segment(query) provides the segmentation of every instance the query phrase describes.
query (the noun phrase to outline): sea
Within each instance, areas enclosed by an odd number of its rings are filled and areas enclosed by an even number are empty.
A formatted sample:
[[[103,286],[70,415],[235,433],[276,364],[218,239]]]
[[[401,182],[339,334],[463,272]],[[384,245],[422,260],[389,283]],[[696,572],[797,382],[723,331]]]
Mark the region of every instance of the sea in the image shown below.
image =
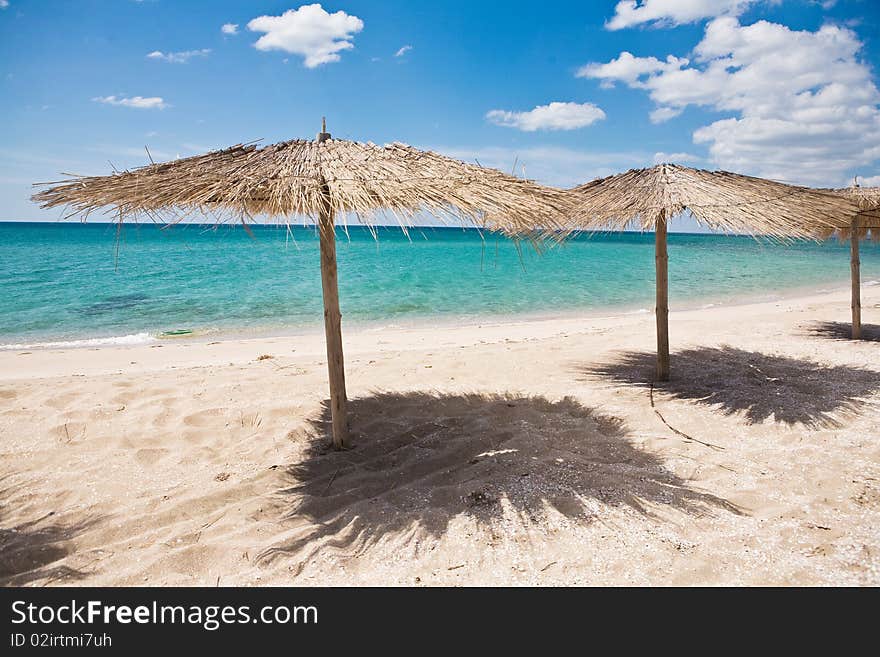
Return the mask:
[[[138,344],[173,337],[177,339],[290,334],[318,329],[323,319],[317,233],[312,226],[261,225],[251,226],[180,224],[168,227],[154,224],[54,223],[0,222],[0,349]],[[345,327],[383,328],[400,326],[490,322],[582,314],[651,313],[654,295],[654,234],[632,232],[580,235],[560,244],[545,244],[542,248],[471,228],[441,227],[409,228],[337,227],[340,299]],[[743,236],[671,233],[668,242],[671,310],[763,301],[849,286],[849,243],[834,240],[780,243]],[[880,279],[880,243],[862,242],[862,285],[876,285]]]

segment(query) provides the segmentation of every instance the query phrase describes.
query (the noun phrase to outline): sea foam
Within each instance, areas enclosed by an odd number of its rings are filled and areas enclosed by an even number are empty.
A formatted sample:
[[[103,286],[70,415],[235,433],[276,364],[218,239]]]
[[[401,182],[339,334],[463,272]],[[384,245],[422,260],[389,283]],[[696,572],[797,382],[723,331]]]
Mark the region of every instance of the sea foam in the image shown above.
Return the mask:
[[[0,344],[0,350],[41,349],[56,349],[79,348],[115,345],[135,345],[146,344],[157,340],[148,333],[138,333],[129,335],[84,339],[79,340],[23,343]]]

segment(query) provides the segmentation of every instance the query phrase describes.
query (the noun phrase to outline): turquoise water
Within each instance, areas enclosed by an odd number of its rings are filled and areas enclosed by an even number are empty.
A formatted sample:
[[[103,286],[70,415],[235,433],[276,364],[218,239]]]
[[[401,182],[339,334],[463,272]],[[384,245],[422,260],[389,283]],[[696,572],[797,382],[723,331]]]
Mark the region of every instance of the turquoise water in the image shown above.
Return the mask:
[[[154,225],[125,225],[117,251],[115,226],[103,224],[0,223],[0,345],[29,345],[48,342],[115,338],[117,342],[138,342],[170,330],[247,333],[278,332],[320,326],[322,311],[317,238],[312,228],[256,227],[252,238],[240,227],[182,225],[164,230]],[[485,316],[537,315],[571,311],[651,308],[653,304],[653,235],[631,233],[582,236],[539,257],[525,244],[521,256],[507,239],[456,228],[426,228],[411,230],[411,241],[397,229],[378,229],[378,241],[361,227],[338,233],[338,254],[341,303],[345,324],[402,324],[430,317],[437,321],[471,320]],[[834,241],[780,246],[743,237],[675,234],[669,236],[670,299],[672,309],[750,298],[773,298],[796,288],[846,286],[849,274],[848,244]],[[862,243],[863,281],[880,280],[880,245]]]

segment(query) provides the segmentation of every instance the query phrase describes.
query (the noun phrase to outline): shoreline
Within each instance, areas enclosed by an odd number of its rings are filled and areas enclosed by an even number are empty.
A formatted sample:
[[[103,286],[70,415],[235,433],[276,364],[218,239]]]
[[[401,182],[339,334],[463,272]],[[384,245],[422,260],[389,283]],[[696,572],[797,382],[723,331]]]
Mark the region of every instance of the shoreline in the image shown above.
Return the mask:
[[[295,359],[326,359],[323,328],[315,327],[310,330],[258,336],[202,336],[160,339],[140,344],[109,344],[60,348],[0,349],[0,381],[52,377],[70,373],[73,366],[75,376],[132,373],[167,369],[247,363],[265,354]],[[458,347],[491,343],[542,340],[558,336],[582,335],[644,324],[642,338],[652,345],[654,338],[654,312],[638,312],[622,313],[567,313],[549,317],[514,317],[500,321],[494,318],[458,323],[420,323],[407,326],[343,326],[343,339],[346,358],[376,351],[413,351],[431,346]],[[733,304],[717,304],[686,309],[670,310],[670,324],[702,320],[722,327],[742,316],[764,314],[784,307],[786,312],[799,307],[818,307],[849,300],[849,289],[839,288],[827,291],[816,290],[808,294]],[[862,285],[863,323],[871,324],[872,306],[880,307],[880,285]],[[100,352],[99,359],[84,358],[82,354]],[[27,357],[27,373],[22,372],[22,357]],[[817,321],[830,318],[817,316],[810,319]],[[672,352],[678,346],[673,335]]]
[[[32,338],[0,337],[0,353],[28,350],[39,351],[55,351],[73,349],[109,349],[144,346],[190,344],[287,338],[293,339],[323,333],[323,325],[318,320],[310,325],[243,328],[227,327],[212,327],[192,330],[190,334],[175,336],[143,330],[136,333],[102,336]],[[430,327],[442,330],[458,327],[478,327],[552,321],[608,319],[633,315],[653,315],[653,305],[644,308],[639,304],[626,304],[617,306],[526,312],[512,314],[494,313],[479,315],[455,316],[450,314],[416,315],[401,318],[397,321],[382,319],[347,321],[343,312],[343,329],[345,333],[365,333],[400,330],[417,330]],[[787,288],[776,292],[769,291],[746,293],[719,298],[701,296],[688,299],[670,308],[670,313],[685,312],[715,308],[730,308],[766,303],[793,301],[818,295],[839,293],[849,289],[848,282],[836,281],[820,286],[812,285]],[[880,284],[879,280],[862,281],[862,290]]]

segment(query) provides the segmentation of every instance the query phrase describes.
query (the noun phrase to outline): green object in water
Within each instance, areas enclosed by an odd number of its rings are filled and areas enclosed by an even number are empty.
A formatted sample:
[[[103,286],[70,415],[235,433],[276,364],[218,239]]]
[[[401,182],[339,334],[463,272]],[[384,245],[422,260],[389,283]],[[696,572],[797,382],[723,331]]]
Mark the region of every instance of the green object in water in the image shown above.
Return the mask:
[[[192,334],[194,332],[190,329],[175,329],[177,330],[172,330],[164,332],[159,337],[174,337]]]

